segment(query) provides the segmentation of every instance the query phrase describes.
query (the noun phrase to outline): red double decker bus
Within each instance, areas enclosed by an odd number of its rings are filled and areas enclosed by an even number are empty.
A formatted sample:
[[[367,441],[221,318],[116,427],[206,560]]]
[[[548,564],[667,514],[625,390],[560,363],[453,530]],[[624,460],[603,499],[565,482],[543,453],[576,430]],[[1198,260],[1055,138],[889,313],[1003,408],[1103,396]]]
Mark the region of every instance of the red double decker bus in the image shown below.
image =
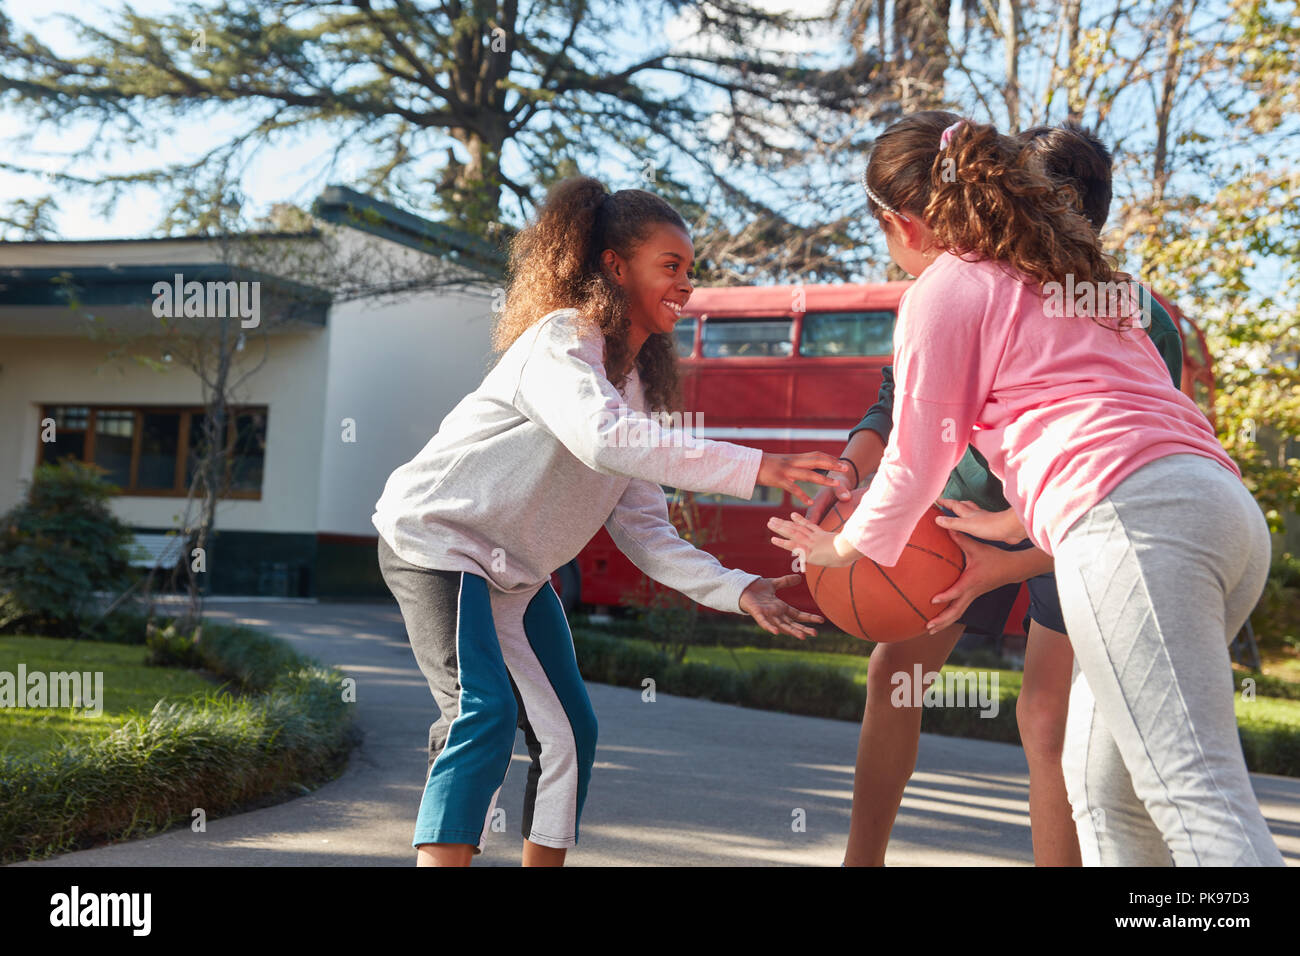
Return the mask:
[[[893,330],[899,302],[911,281],[874,284],[840,284],[696,289],[676,329],[683,384],[683,409],[692,412],[696,436],[731,441],[778,454],[820,450],[838,456],[851,429],[875,400],[882,381],[881,369],[892,362]],[[719,495],[693,494],[701,526],[715,536],[701,545],[726,566],[773,578],[791,572],[791,555],[771,544],[767,518],[806,507],[783,491],[759,486],[750,501]],[[557,572],[553,580],[567,606],[614,607],[632,604],[644,575],[620,552],[603,528],[573,563]],[[1212,415],[1214,379],[1208,349],[1201,331],[1168,302],[1157,296],[1180,328],[1184,346],[1183,391]],[[816,610],[805,584],[781,592],[784,601],[806,610]],[[1018,633],[1027,595],[1024,591],[1010,617],[1007,633]],[[666,487],[670,500],[683,492]],[[820,486],[808,485],[806,489],[813,496]]]

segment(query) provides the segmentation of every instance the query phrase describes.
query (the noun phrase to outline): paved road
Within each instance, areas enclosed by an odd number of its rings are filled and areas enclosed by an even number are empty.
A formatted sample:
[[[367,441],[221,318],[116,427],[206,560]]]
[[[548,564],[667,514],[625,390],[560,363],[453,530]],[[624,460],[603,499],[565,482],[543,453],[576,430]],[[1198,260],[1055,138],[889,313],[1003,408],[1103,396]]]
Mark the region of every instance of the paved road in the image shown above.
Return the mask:
[[[589,689],[600,728],[596,767],[584,811],[580,844],[568,853],[568,865],[839,865],[848,831],[857,724],[748,709],[659,693],[654,703],[643,702],[640,690],[591,684]],[[283,601],[209,602],[210,616],[265,628],[291,641],[298,649],[358,679],[358,722],[364,736],[343,775],[313,793],[280,805],[209,822],[205,834],[182,829],[151,838],[64,855],[32,866],[191,865],[195,866],[410,865],[415,861],[410,841],[425,774],[427,730],[436,708],[411,655],[396,604],[337,604]],[[1031,865],[1026,762],[1018,746],[923,734],[918,767],[906,791],[886,862],[890,865]],[[1300,865],[1300,779],[1253,774],[1253,783],[1278,844],[1291,865]],[[507,813],[505,832],[494,833],[475,865],[518,865],[521,842],[519,820],[528,763],[521,735],[499,804]],[[798,810],[806,824],[801,833],[792,826]]]

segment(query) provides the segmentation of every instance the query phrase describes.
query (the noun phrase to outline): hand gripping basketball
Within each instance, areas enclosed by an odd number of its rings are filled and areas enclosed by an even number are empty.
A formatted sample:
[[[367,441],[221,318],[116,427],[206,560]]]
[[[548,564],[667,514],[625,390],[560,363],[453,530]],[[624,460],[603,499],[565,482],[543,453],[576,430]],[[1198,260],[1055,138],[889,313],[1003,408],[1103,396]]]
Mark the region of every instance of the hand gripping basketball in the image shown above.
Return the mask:
[[[965,567],[965,555],[948,533],[934,522],[942,513],[931,505],[919,521],[896,566],[884,567],[866,556],[846,567],[824,567],[808,562],[806,575],[809,589],[823,615],[845,632],[872,642],[895,642],[925,634],[927,622],[948,606],[931,604],[931,597],[953,585]],[[844,525],[866,493],[867,486],[856,490],[848,501],[837,502],[821,523],[821,528],[835,533]]]

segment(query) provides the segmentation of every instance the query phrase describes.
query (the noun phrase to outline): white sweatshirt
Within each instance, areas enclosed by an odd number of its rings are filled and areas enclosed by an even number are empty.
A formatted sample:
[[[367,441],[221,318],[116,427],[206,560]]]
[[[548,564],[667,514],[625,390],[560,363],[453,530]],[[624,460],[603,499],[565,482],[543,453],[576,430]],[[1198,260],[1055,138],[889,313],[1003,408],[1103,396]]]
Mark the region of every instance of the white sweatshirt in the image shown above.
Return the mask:
[[[537,587],[581,551],[603,524],[620,550],[649,577],[719,611],[738,613],[740,594],[760,576],[723,567],[714,557],[681,539],[670,521],[661,484],[692,491],[752,498],[762,453],[758,449],[692,437],[683,429],[665,430],[645,414],[644,390],[635,369],[626,381],[626,402],[605,375],[603,336],[579,326],[575,309],[554,311],[522,334],[477,387],[444,418],[437,433],[414,458],[391,473],[371,521],[396,554],[419,568],[474,572],[504,591],[521,592]]]

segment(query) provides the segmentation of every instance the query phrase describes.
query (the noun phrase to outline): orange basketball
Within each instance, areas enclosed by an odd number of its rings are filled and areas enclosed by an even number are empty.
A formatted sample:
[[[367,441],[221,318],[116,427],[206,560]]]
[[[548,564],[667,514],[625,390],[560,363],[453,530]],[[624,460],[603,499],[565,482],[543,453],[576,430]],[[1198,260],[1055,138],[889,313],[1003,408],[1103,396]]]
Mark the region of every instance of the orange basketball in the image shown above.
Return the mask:
[[[826,618],[847,633],[871,642],[896,642],[924,634],[926,622],[941,613],[947,604],[931,604],[931,597],[952,585],[965,567],[965,555],[945,530],[933,520],[942,513],[932,505],[916,526],[896,566],[886,568],[865,556],[850,566],[829,568],[806,563],[806,580],[813,598]],[[824,530],[839,531],[868,490],[864,487],[855,491],[849,501],[837,501],[820,524]]]

